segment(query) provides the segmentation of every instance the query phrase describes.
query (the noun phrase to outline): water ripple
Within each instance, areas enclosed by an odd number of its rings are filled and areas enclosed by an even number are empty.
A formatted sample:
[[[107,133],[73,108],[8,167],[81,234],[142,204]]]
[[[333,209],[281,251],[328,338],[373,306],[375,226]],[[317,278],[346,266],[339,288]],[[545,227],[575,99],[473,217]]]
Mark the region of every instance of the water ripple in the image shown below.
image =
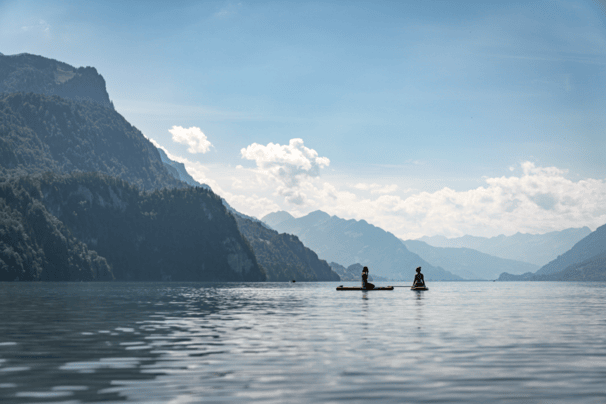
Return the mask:
[[[0,325],[0,375],[0,401],[21,403],[35,399],[51,402],[70,400],[77,402],[123,401],[151,403],[217,401],[250,402],[445,402],[593,403],[606,401],[603,384],[606,374],[605,285],[545,283],[485,283],[435,283],[427,293],[413,293],[404,289],[382,293],[335,293],[333,284],[114,284],[1,284],[0,303],[6,318]]]

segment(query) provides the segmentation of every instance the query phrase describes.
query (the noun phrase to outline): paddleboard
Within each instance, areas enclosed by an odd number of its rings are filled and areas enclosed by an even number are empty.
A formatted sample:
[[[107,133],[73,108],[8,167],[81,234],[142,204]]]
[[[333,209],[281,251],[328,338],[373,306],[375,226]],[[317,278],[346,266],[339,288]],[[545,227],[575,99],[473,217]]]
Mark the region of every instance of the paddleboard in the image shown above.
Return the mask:
[[[348,287],[340,286],[336,288],[336,290],[341,291],[348,291],[352,290],[365,291],[378,291],[393,290],[394,288],[393,286],[381,287],[376,287],[373,289],[364,289],[361,287]]]
[[[424,286],[420,287],[416,286],[418,287],[411,287],[411,290],[422,291],[424,290],[428,290],[428,287]]]

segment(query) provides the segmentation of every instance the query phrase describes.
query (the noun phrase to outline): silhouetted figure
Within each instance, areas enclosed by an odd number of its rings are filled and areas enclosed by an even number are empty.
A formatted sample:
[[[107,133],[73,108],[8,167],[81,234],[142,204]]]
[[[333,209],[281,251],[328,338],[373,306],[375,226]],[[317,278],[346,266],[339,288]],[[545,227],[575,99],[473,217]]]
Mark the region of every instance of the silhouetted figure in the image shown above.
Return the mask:
[[[364,267],[362,273],[362,288],[365,289],[369,290],[374,289],[375,285],[371,283],[368,282],[368,277],[369,271],[368,267]]]
[[[421,267],[417,267],[419,268],[416,268],[416,274],[413,282],[412,287],[424,287],[425,285],[424,281],[424,277],[422,273],[421,272]]]

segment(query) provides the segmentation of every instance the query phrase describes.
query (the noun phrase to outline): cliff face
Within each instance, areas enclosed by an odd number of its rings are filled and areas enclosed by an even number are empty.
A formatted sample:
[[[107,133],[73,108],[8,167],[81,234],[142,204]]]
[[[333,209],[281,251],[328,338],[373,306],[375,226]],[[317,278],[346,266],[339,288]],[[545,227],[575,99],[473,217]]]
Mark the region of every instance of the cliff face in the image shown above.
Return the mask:
[[[118,280],[143,281],[262,281],[266,278],[249,245],[239,231],[236,222],[221,203],[221,199],[210,191],[199,188],[165,189],[143,194],[138,188],[118,179],[98,174],[78,173],[66,176],[47,174],[40,176],[15,178],[4,183],[0,201],[4,200],[10,209],[0,222],[0,252],[0,280],[15,280],[12,262],[25,262],[19,269],[24,275],[19,280],[90,280],[114,278]],[[91,257],[93,269],[85,268],[88,273],[105,263],[112,275],[80,277],[74,270],[62,267],[62,261],[69,262],[80,256]],[[42,240],[18,251],[7,251],[7,247],[15,246],[15,229],[22,229],[21,239]],[[15,215],[18,205],[23,207],[21,216]],[[47,234],[55,235],[49,240]],[[40,229],[45,225],[49,230]]]
[[[109,99],[104,78],[99,74],[94,67],[84,67],[76,68],[65,63],[35,55],[25,54],[5,56],[0,54],[0,93],[12,93],[16,92],[44,94],[50,96],[55,95],[65,98],[80,101],[88,101],[96,103],[106,108],[114,109],[113,104]]]
[[[11,175],[33,174],[48,171],[59,173],[70,173],[75,171],[98,172],[121,178],[148,190],[169,186],[184,186],[184,184],[172,177],[164,167],[157,149],[134,127],[115,111],[90,102],[76,102],[61,98],[29,93],[14,93],[0,97],[0,174]]]

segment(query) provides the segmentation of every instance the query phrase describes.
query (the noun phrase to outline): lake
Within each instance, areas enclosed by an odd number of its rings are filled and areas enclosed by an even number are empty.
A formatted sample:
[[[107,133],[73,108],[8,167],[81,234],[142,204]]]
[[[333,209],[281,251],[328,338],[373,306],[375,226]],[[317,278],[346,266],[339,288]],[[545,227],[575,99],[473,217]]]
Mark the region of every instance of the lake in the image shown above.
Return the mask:
[[[62,402],[122,402],[159,403],[217,402],[330,403],[335,402],[452,403],[460,402],[545,403],[606,403],[606,284],[582,283],[432,282],[428,292],[414,292],[405,288],[388,291],[335,291],[339,283],[0,283],[0,399],[1,403]]]

